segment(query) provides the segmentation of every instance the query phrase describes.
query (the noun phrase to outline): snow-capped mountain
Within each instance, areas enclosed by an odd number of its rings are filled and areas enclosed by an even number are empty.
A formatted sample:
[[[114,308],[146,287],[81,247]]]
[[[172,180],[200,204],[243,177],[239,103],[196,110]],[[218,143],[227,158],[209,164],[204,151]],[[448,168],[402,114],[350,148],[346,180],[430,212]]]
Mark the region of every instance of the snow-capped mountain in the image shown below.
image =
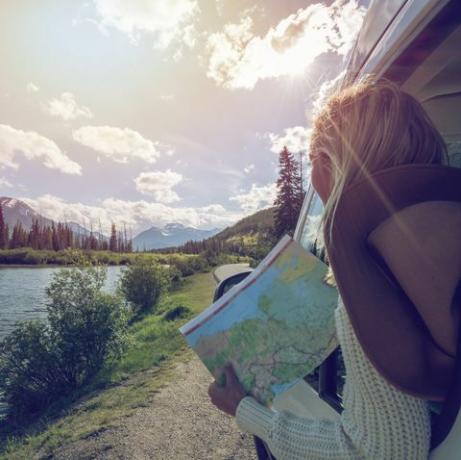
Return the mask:
[[[54,223],[57,224],[53,220],[43,216],[21,200],[9,197],[0,197],[0,203],[2,207],[5,223],[6,221],[11,231],[18,221],[20,221],[25,230],[30,230],[33,220],[38,220],[40,224],[50,226]],[[76,235],[86,236],[90,236],[90,231],[79,224],[74,222],[66,223]],[[107,239],[107,237],[94,231],[93,234],[96,238]]]
[[[2,207],[5,221],[9,226],[11,230],[19,220],[25,229],[30,230],[33,220],[37,220],[44,225],[50,225],[54,222],[51,219],[45,218],[28,205],[22,201],[11,197],[0,197],[0,203]]]
[[[161,228],[155,226],[138,234],[133,240],[133,248],[136,250],[149,250],[181,245],[188,241],[192,240],[199,241],[212,236],[218,233],[221,229],[203,230],[192,227],[187,227],[179,223],[170,223]]]

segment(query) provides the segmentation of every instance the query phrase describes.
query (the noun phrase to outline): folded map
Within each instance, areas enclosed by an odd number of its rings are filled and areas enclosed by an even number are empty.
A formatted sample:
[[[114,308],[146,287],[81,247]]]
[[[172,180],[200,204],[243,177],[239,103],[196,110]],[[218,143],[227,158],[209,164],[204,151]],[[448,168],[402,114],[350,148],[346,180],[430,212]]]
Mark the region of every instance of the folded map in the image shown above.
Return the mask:
[[[202,313],[180,328],[181,333],[215,378],[219,378],[218,372],[226,363],[231,363],[246,391],[265,405],[270,405],[274,397],[293,385],[301,378],[313,371],[336,347],[334,312],[338,301],[338,292],[328,281],[327,275],[328,269],[327,265],[287,235],[282,238],[256,269],[242,281],[234,286]]]

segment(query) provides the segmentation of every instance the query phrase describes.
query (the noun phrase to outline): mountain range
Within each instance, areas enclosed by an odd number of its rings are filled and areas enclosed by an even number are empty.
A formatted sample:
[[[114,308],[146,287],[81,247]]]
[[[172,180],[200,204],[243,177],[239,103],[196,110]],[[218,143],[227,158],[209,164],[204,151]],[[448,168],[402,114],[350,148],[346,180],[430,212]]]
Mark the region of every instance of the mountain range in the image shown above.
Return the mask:
[[[143,231],[133,238],[133,250],[149,250],[181,245],[190,240],[199,241],[210,237],[218,233],[221,229],[203,230],[192,227],[187,227],[179,223],[170,223],[162,227],[156,227],[154,226],[147,230]],[[33,221],[37,220],[43,225],[51,225],[56,222],[43,216],[26,203],[18,199],[9,197],[0,197],[0,203],[2,207],[5,221],[9,226],[11,230],[19,220],[25,229],[30,230]],[[75,234],[86,236],[92,232],[74,221],[67,223]],[[93,235],[97,238],[108,239],[108,237],[93,231]]]
[[[218,233],[221,229],[203,230],[192,227],[187,227],[179,223],[169,223],[162,228],[153,226],[149,229],[138,234],[133,240],[133,248],[136,250],[144,250],[157,249],[181,245],[190,240],[199,241],[210,237]]]

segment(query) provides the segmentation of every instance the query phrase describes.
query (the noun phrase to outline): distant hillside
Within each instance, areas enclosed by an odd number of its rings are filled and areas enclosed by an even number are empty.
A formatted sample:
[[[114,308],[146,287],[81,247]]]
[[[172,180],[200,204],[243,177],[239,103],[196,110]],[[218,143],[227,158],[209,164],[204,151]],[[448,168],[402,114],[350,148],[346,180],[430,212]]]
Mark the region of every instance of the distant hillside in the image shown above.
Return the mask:
[[[241,237],[255,237],[259,234],[265,234],[273,228],[274,222],[274,207],[261,210],[252,215],[242,219],[232,226],[226,228],[215,236],[226,241],[232,240]]]
[[[183,244],[190,240],[201,241],[217,233],[220,229],[206,230],[202,230],[191,227],[185,227],[184,225],[177,223],[169,223],[162,228],[156,227],[152,227],[149,229],[138,234],[133,240],[133,248],[140,251],[164,248],[174,246],[178,246]]]
[[[274,223],[274,207],[261,210],[252,215],[242,219],[232,226],[226,228],[213,236],[201,241],[190,241],[180,246],[176,246],[155,250],[155,252],[170,252],[199,253],[205,251],[210,251],[214,253],[227,253],[250,256],[259,261],[270,249],[274,242],[271,233]]]

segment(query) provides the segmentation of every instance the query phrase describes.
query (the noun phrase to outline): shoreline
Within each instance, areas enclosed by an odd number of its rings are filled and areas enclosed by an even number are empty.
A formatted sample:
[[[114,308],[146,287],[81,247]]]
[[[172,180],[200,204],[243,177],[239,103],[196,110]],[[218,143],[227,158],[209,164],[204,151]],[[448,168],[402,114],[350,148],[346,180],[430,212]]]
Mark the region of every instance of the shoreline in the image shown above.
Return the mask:
[[[47,264],[18,264],[14,263],[10,264],[6,263],[0,263],[0,269],[11,268],[66,268],[76,266],[73,264],[57,264],[53,263]],[[103,263],[102,265],[108,267],[124,267],[128,265],[124,263],[122,264],[113,264]]]

